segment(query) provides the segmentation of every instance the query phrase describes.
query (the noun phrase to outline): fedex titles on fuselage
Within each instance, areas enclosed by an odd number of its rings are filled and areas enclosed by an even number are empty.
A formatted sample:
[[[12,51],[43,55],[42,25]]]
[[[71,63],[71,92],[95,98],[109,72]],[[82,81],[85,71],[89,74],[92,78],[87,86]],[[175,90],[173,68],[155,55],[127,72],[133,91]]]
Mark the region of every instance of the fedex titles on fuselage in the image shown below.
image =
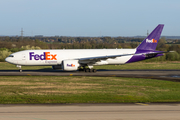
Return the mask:
[[[157,40],[153,39],[149,40],[150,39],[146,39],[146,43],[157,43]]]
[[[29,52],[29,56],[30,60],[34,60],[32,59],[37,60],[57,60],[57,57],[56,59],[57,54],[50,54],[50,52],[43,52],[43,54],[38,55],[40,54],[36,54],[33,52]]]

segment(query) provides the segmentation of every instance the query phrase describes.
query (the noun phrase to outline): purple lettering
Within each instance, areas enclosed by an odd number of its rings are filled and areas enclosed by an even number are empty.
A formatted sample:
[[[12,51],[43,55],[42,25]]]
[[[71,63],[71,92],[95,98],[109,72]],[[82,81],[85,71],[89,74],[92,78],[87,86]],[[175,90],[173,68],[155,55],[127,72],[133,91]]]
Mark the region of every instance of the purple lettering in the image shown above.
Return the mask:
[[[34,52],[30,52],[29,54],[30,56],[30,60],[32,60],[32,58],[34,55],[33,56]]]
[[[71,65],[67,64],[68,67],[71,67]]]
[[[40,60],[46,60],[45,55],[45,51],[43,55],[42,53],[40,56]]]
[[[39,55],[37,53],[34,57],[35,60],[39,60]]]

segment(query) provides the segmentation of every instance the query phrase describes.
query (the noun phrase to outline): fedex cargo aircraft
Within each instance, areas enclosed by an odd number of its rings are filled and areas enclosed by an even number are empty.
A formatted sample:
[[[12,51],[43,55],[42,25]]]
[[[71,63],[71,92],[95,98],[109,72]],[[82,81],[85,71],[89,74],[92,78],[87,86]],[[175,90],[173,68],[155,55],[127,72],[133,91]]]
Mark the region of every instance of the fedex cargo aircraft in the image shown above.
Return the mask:
[[[17,65],[20,69],[20,73],[22,71],[20,66],[52,66],[53,69],[61,69],[65,71],[74,71],[78,70],[88,72],[96,72],[96,70],[92,68],[94,67],[92,66],[99,65],[106,65],[123,64],[135,62],[152,58],[160,56],[163,56],[163,53],[167,53],[162,51],[157,51],[155,50],[159,40],[162,31],[164,26],[163,24],[159,24],[137,48],[133,49],[58,49],[30,50],[26,50],[14,53],[10,55],[4,60],[9,63]]]

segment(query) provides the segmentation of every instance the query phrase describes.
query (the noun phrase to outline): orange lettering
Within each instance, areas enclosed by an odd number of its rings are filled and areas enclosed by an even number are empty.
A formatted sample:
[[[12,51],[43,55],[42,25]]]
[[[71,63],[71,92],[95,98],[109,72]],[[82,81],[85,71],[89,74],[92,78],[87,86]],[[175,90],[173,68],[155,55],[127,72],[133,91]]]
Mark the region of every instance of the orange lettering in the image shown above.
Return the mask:
[[[56,58],[57,54],[53,55],[51,54],[52,57],[51,60],[55,59],[53,60],[58,60]]]
[[[157,43],[157,40],[153,39],[152,38],[153,43]]]
[[[45,52],[46,56],[46,60],[50,60],[50,57],[49,59],[50,55],[50,52]]]

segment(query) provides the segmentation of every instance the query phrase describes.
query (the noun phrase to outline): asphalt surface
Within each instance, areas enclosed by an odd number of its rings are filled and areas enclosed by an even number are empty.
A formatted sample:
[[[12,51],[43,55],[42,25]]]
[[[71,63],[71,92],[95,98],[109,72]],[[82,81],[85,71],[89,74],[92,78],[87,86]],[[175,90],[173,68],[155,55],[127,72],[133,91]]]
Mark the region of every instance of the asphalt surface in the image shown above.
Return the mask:
[[[146,104],[140,104],[136,103],[138,104],[100,104],[90,105],[86,104],[82,105],[34,105],[31,106],[29,105],[0,105],[0,120],[179,120],[180,118],[180,104],[156,104],[152,105]]]
[[[20,72],[17,70],[0,70],[0,76],[94,76],[111,77],[124,77],[141,78],[148,78],[153,79],[168,80],[173,81],[180,82],[180,70],[97,70],[97,72],[95,73],[90,73],[75,71],[67,72],[60,70],[43,69],[41,70],[24,70],[21,72]]]

